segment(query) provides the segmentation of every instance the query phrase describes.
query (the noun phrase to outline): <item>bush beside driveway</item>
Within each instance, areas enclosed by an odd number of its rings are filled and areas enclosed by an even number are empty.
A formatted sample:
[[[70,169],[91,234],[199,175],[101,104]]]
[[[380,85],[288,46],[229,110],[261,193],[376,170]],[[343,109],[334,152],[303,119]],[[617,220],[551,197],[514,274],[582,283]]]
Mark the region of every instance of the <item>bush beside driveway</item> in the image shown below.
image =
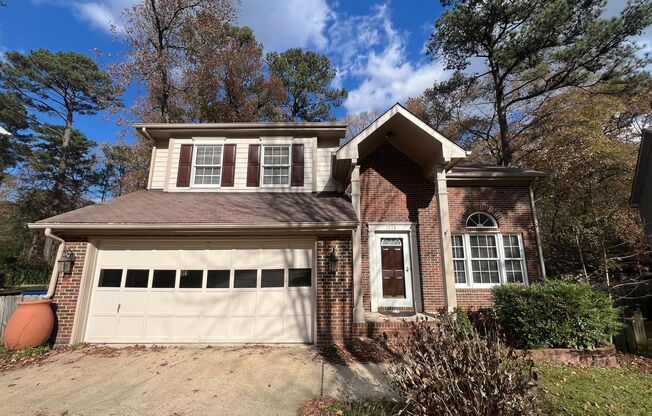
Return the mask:
[[[0,372],[0,396],[3,400],[1,413],[16,415],[58,415],[64,413],[71,415],[213,415],[218,414],[241,415],[295,415],[301,404],[321,394],[342,399],[380,397],[389,394],[383,373],[384,367],[379,364],[350,364],[346,366],[327,363],[313,348],[305,346],[248,346],[203,348],[191,347],[148,348],[134,347],[119,349],[104,347],[86,347],[51,355],[31,365]]]

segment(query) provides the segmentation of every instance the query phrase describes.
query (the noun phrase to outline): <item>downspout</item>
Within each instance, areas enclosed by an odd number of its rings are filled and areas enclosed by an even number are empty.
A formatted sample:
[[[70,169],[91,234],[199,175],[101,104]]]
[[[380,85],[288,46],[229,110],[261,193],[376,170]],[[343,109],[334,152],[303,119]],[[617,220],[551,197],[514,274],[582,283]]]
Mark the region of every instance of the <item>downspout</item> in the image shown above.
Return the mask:
[[[534,195],[532,187],[532,184],[530,184],[529,189],[532,214],[534,218],[535,233],[535,237],[538,251],[540,266],[542,275],[542,279],[546,279],[546,273],[540,236],[538,219],[535,204]]]
[[[150,135],[145,127],[142,127],[140,131],[143,136],[150,140],[153,144],[150,160],[147,188],[147,190],[151,189],[151,184],[153,176],[154,167],[156,154],[157,150],[157,143]]]
[[[54,294],[58,277],[58,268],[55,259],[55,264],[53,268],[51,278],[48,289],[47,294],[42,297],[45,299],[51,299]],[[57,236],[53,234],[51,228],[45,228],[45,236],[54,240],[60,243],[57,252],[56,259],[59,259],[63,254],[65,247],[65,242],[62,238]]]

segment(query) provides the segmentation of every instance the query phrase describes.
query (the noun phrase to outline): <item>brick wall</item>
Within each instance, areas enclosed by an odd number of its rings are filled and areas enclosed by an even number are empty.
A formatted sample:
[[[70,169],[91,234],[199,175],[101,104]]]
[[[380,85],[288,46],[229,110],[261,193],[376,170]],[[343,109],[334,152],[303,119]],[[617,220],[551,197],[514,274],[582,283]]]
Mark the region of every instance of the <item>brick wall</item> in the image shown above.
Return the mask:
[[[542,274],[540,266],[536,239],[533,213],[531,208],[529,188],[524,186],[482,187],[481,186],[465,187],[449,185],[448,189],[450,222],[452,233],[467,233],[466,219],[471,212],[482,211],[491,213],[498,220],[500,232],[521,234],[523,242],[528,276],[530,282],[540,279]],[[492,306],[491,289],[456,289],[459,308],[476,308]]]
[[[369,264],[369,236],[367,222],[417,222],[417,249],[415,254],[419,255],[423,304],[425,311],[433,311],[444,307],[444,283],[441,265],[440,236],[435,182],[425,179],[423,168],[389,143],[383,143],[367,156],[360,161],[361,215],[362,230],[361,235],[362,251],[361,255],[364,307],[366,311],[371,311]]]
[[[55,344],[70,344],[77,303],[87,247],[87,243],[80,238],[76,238],[66,242],[66,247],[73,251],[75,257],[75,261],[72,268],[71,273],[65,274],[60,273],[57,280],[57,286],[53,298],[53,305],[55,312],[55,327],[52,334],[51,339]]]
[[[318,237],[316,254],[317,258],[316,285],[317,319],[317,344],[324,345],[331,342],[342,343],[351,337],[353,318],[353,280],[352,257],[352,244],[350,235]],[[333,248],[338,259],[338,269],[334,272],[329,271],[329,256]]]

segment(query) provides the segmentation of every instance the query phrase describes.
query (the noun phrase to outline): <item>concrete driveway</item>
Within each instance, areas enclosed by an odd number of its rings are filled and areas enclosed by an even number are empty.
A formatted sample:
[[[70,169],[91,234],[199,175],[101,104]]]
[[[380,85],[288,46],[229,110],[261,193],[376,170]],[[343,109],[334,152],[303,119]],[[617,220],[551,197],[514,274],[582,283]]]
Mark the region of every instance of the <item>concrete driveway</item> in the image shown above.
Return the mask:
[[[323,363],[322,357],[311,347],[303,346],[287,347],[215,347],[211,348],[185,347],[116,349],[105,347],[92,347],[56,354],[37,364],[0,372],[0,415],[177,415],[294,415],[302,403],[320,394],[323,385],[323,394],[343,399],[355,397],[376,397],[388,394],[382,364],[354,364],[345,366]]]

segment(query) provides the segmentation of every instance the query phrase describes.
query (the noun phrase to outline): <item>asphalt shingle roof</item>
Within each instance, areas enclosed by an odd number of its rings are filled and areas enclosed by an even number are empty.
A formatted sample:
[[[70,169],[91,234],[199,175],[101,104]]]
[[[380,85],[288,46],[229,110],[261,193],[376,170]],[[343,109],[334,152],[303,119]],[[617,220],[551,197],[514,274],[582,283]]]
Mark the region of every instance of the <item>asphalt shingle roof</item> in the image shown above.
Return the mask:
[[[89,206],[38,221],[38,225],[53,224],[182,224],[263,225],[282,225],[286,223],[299,223],[316,224],[350,222],[357,222],[357,218],[351,202],[340,195],[333,194],[265,192],[169,192],[145,190],[132,193],[101,203]]]

